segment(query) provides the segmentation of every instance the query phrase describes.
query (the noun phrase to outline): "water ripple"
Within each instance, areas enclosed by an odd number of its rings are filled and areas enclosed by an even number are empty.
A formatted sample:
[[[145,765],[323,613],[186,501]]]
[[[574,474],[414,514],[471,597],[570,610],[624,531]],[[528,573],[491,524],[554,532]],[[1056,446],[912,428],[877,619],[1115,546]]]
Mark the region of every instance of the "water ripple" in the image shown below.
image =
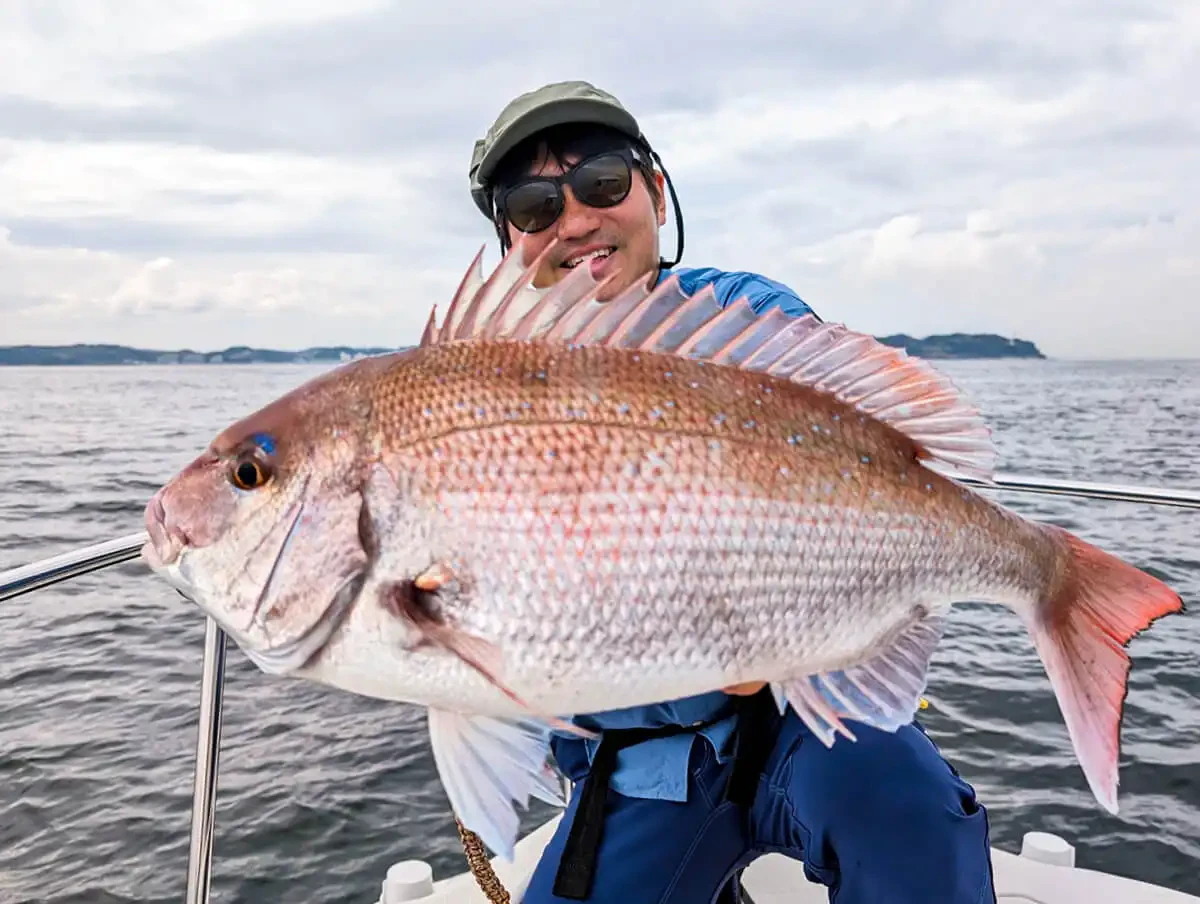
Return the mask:
[[[0,899],[17,904],[142,904],[179,901],[184,891],[203,623],[135,562],[0,606],[5,655],[0,658]],[[1192,608],[1136,640],[1122,751],[1121,814],[1113,818],[1096,805],[1075,759],[1049,683],[1018,618],[985,606],[957,610],[933,665],[926,722],[937,743],[978,791],[990,814],[993,843],[1014,851],[1029,828],[1059,832],[1077,844],[1080,864],[1200,893],[1200,672],[1200,557],[1196,513],[1001,492],[995,497],[1023,515],[1059,524],[1145,568],[1178,588]],[[434,769],[422,714],[415,709],[263,676],[235,649],[228,664],[217,822],[213,901],[374,901],[388,864],[404,857],[426,857],[440,876],[465,868],[455,827]],[[319,367],[5,369],[0,399],[0,569],[141,528],[141,507],[158,486],[231,421],[319,372]],[[941,362],[981,406],[996,434],[1003,471],[1199,488],[1200,363]],[[530,829],[552,811],[539,803],[521,821]]]

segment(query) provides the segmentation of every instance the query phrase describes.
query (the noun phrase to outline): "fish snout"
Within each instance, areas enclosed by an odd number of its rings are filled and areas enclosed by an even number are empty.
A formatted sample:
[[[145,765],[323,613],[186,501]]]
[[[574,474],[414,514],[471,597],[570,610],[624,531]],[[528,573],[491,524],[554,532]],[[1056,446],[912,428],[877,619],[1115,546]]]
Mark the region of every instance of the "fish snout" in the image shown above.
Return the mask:
[[[157,492],[147,504],[144,513],[144,522],[149,539],[143,548],[143,554],[149,563],[155,567],[169,566],[176,561],[187,542],[187,535],[178,524],[172,521],[163,502],[165,487]]]

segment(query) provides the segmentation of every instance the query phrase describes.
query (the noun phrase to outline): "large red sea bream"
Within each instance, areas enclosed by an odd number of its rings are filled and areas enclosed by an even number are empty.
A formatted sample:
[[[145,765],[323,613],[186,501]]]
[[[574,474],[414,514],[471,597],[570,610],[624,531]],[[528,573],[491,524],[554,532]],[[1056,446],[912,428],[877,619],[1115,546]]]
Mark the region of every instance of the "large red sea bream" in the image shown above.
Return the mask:
[[[955,473],[987,478],[995,455],[978,413],[931,366],[844,327],[779,312],[756,314],[744,299],[722,309],[709,289],[687,298],[673,279],[599,303],[588,267],[538,296],[518,247],[484,282],[478,256],[441,324],[432,317],[419,347],[339,366],[229,427],[149,501],[147,562],[222,626],[258,667],[363,694],[426,706],[438,769],[456,815],[494,850],[509,855],[518,829],[515,805],[558,796],[546,764],[548,731],[565,716],[670,700],[748,681],[767,681],[826,744],[854,742],[855,722],[893,731],[913,718],[947,610],[958,601],[989,601],[1009,607],[1022,619],[1045,666],[1088,783],[1104,808],[1117,810],[1119,731],[1130,663],[1123,646],[1155,619],[1181,609],[1179,596],[1163,583],[1057,527],[1031,522],[953,481]]]

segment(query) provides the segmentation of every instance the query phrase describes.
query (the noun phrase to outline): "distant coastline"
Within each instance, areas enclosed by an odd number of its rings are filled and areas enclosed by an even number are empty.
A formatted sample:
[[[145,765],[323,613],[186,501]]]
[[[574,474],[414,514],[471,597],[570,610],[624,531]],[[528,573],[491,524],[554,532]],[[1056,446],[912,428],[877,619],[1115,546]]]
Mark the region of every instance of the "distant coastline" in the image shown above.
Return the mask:
[[[75,344],[62,346],[20,345],[16,346],[0,346],[0,366],[69,366],[195,364],[204,365],[227,364],[271,364],[329,362],[335,363],[398,350],[390,347],[316,347],[295,351],[255,348],[240,346],[227,348],[219,351],[201,352],[189,349],[177,350],[156,350],[106,344]]]
[[[233,364],[336,363],[399,350],[391,347],[316,347],[293,351],[235,346],[218,351],[204,352],[189,350],[154,350],[107,344],[75,344],[59,346],[33,345],[0,346],[0,366],[112,366],[177,364],[196,365]],[[885,344],[905,349],[910,354],[929,359],[974,359],[1019,358],[1044,359],[1045,355],[1031,341],[1007,338],[993,334],[971,334],[955,333],[917,338],[904,334],[876,337]]]

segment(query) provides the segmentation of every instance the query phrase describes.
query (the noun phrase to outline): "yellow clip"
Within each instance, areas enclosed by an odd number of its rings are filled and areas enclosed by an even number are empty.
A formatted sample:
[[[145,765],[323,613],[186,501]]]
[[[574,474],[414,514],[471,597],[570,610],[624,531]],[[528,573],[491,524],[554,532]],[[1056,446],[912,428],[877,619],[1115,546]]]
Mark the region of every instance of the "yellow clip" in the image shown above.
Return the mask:
[[[929,703],[927,699],[921,696],[919,703],[919,709],[923,710],[928,709]]]

